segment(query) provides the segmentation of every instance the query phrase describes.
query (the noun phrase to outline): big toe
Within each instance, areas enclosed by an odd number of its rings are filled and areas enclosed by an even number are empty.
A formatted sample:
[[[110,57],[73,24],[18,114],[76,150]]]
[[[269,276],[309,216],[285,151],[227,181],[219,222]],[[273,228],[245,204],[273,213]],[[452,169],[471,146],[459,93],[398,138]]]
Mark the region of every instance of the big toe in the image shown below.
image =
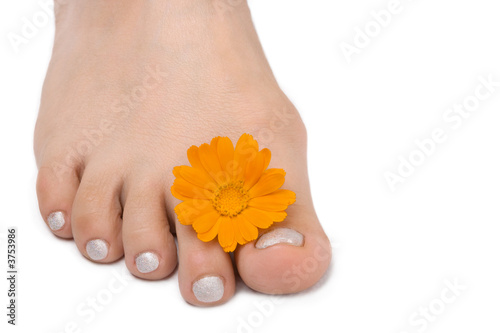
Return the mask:
[[[299,292],[312,286],[321,278],[326,271],[331,261],[331,247],[328,238],[321,227],[314,211],[308,212],[299,206],[289,206],[288,211],[288,217],[282,222],[277,223],[263,234],[256,240],[241,247],[237,250],[235,258],[239,273],[243,281],[251,288],[257,291],[269,294],[286,294]]]

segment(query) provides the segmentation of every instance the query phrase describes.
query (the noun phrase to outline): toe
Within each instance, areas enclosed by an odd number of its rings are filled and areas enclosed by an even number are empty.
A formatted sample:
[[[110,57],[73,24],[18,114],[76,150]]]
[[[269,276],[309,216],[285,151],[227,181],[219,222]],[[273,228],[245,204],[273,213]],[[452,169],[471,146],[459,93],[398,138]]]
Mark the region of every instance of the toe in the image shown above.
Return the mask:
[[[182,295],[187,302],[194,305],[203,306],[217,305],[225,302],[231,298],[234,293],[235,285],[234,271],[231,260],[230,255],[223,250],[216,240],[206,243],[198,239],[196,234],[191,226],[182,225],[177,221],[176,226],[179,248],[179,286]]]
[[[137,181],[131,181],[131,185],[126,187],[124,191],[123,234],[123,239],[126,264],[131,273],[141,278],[154,280],[166,277],[175,269],[177,262],[177,253],[174,238],[169,229],[164,198],[164,189],[158,186],[159,182],[154,181],[154,177],[149,176]]]
[[[91,260],[102,262],[111,262],[120,258],[123,254],[123,246],[121,236],[121,206],[119,198],[121,182],[120,176],[117,176],[114,168],[108,168],[104,169],[100,168],[87,167],[83,175],[82,180],[74,201],[72,213],[72,230],[74,239],[77,246],[81,253],[86,257]]]
[[[41,214],[44,220],[53,233],[59,237],[68,238],[72,238],[71,223],[72,206],[79,184],[79,179],[76,170],[72,168],[63,168],[56,166],[61,164],[53,162],[40,166],[37,179],[37,195]]]
[[[251,288],[257,291],[270,294],[284,294],[300,292],[314,285],[325,273],[330,263],[331,257],[331,249],[329,241],[322,229],[313,211],[308,212],[299,206],[290,206],[287,211],[288,216],[283,222],[277,223],[272,227],[261,234],[257,240],[240,247],[237,251],[235,257],[238,270],[243,281]]]

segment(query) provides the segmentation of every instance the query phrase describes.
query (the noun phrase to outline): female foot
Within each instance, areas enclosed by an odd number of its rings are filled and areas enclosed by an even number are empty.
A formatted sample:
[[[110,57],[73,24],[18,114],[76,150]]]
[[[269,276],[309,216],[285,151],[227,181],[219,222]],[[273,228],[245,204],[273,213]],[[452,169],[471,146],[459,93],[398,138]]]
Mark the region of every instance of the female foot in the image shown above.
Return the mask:
[[[325,272],[330,262],[331,254],[329,242],[315,214],[310,193],[306,161],[306,132],[298,113],[277,85],[257,38],[246,3],[221,9],[219,1],[175,1],[125,2],[114,0],[105,2],[71,1],[56,9],[56,33],[53,53],[43,90],[40,111],[35,131],[34,149],[39,170],[37,190],[41,214],[55,235],[65,238],[73,238],[80,252],[88,259],[103,263],[113,262],[124,256],[129,271],[140,278],[156,280],[168,276],[179,262],[179,283],[182,296],[192,305],[210,305],[224,303],[234,294],[234,272],[230,257],[215,240],[207,243],[200,241],[192,227],[179,224],[173,208],[180,202],[169,192],[174,179],[172,169],[178,165],[188,165],[186,150],[192,145],[200,145],[217,136],[228,136],[234,143],[242,133],[251,133],[263,147],[269,147],[273,154],[270,167],[279,167],[288,171],[284,187],[297,193],[296,203],[289,207],[285,221],[276,223],[258,240],[236,248],[235,261],[241,278],[251,288],[264,293],[295,293],[312,286]],[[173,233],[178,237],[179,253],[178,257]]]

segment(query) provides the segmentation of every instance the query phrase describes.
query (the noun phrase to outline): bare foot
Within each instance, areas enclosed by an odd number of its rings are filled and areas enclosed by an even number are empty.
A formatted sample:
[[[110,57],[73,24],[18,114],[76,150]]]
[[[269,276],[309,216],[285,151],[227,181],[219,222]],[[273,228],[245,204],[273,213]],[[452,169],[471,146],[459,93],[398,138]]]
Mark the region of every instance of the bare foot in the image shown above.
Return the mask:
[[[329,242],[315,214],[309,188],[306,160],[306,131],[298,113],[277,85],[260,45],[246,3],[236,6],[231,11],[221,12],[209,1],[159,1],[137,2],[105,1],[70,1],[56,11],[56,35],[52,58],[44,85],[40,110],[35,132],[34,148],[39,170],[37,189],[41,215],[56,236],[73,239],[79,250],[88,259],[104,263],[112,262],[124,256],[128,270],[138,277],[155,280],[169,276],[179,261],[179,284],[182,295],[190,303],[198,305],[221,304],[234,294],[235,282],[231,258],[216,241],[205,243],[199,240],[191,227],[179,224],[173,209],[180,201],[172,196],[170,188],[174,180],[172,169],[178,165],[187,165],[186,148],[204,143],[217,136],[227,136],[234,142],[244,133],[252,133],[262,147],[269,147],[273,154],[270,167],[284,168],[287,172],[285,187],[296,192],[297,202],[288,208],[286,221],[277,223],[258,240],[236,248],[235,260],[240,276],[249,287],[264,293],[293,293],[306,289],[319,280],[329,266],[331,254]],[[179,252],[178,259],[173,233],[178,236]]]

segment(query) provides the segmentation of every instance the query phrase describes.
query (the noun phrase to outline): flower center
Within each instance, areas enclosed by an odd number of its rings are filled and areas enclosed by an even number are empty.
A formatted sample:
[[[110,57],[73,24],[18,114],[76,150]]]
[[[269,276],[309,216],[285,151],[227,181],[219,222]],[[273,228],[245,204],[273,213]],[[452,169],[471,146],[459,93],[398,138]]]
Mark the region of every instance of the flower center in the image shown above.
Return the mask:
[[[249,197],[247,191],[243,187],[243,181],[237,181],[228,183],[221,186],[214,192],[214,196],[212,200],[213,207],[222,215],[232,217],[236,216],[242,212],[248,205]]]

